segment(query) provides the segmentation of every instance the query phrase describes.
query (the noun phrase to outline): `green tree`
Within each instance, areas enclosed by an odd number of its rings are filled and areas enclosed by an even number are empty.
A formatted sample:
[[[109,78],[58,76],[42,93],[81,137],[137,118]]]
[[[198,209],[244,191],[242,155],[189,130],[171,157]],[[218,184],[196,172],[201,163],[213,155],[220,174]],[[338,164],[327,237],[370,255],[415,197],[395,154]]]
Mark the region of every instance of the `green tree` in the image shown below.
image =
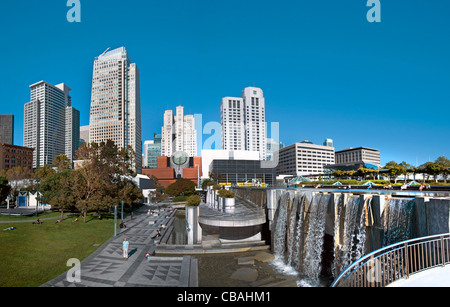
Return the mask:
[[[4,202],[10,193],[12,189],[8,182],[7,178],[2,176],[0,176],[0,204]]]
[[[63,170],[71,169],[71,162],[64,153],[60,155],[57,155],[52,162],[53,166],[55,166],[56,167],[58,172],[65,171]]]
[[[404,166],[399,164],[394,161],[391,161],[387,163],[382,169],[388,170],[388,174],[389,180],[392,180],[393,177],[396,184],[397,182],[397,177],[402,174],[406,173],[406,170]]]
[[[450,160],[444,156],[439,156],[434,162],[442,166],[442,175],[444,179],[444,182],[447,183],[447,178],[449,174],[450,176]]]
[[[186,179],[182,178],[180,179],[179,179],[174,183],[170,185],[165,189],[165,193],[172,196],[186,195],[187,196],[194,194],[195,194],[195,189],[196,185],[193,181]]]
[[[434,177],[435,181],[436,183],[437,181],[437,176],[443,172],[444,171],[444,167],[438,163],[434,162],[426,162],[426,163],[422,165],[423,170],[426,174]]]
[[[76,206],[73,197],[72,190],[70,186],[71,182],[70,178],[73,172],[72,170],[64,170],[64,171],[50,175],[41,183],[40,187],[40,191],[42,194],[43,201],[46,203],[51,204],[53,209],[60,210],[62,219],[64,211]]]
[[[75,172],[71,180],[72,194],[76,203],[76,207],[80,210],[85,218],[88,211],[112,208],[122,200],[126,203],[130,203],[143,196],[130,181],[136,174],[134,171],[134,164],[135,154],[130,146],[125,149],[115,145],[113,141],[109,140],[107,142],[84,144],[77,150],[76,154],[79,160],[84,160],[83,166]]]
[[[56,171],[49,165],[45,164],[45,165],[40,167],[36,169],[34,174],[34,178],[43,181],[49,176],[56,173]]]

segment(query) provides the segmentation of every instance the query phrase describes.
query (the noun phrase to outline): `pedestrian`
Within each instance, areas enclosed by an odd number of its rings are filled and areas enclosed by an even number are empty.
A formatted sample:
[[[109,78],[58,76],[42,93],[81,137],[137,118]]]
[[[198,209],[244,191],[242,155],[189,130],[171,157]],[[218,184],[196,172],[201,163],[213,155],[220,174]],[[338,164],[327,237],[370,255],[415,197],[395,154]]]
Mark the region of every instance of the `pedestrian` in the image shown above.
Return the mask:
[[[122,250],[123,248],[123,257],[124,259],[128,259],[128,252],[129,246],[129,242],[125,236],[123,243]]]

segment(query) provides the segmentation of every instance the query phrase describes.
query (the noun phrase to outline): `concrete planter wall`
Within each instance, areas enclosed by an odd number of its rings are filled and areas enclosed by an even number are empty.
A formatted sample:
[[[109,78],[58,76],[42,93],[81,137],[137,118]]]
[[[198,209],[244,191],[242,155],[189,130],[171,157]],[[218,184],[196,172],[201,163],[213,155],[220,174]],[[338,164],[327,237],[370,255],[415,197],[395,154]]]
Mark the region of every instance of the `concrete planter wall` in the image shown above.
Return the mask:
[[[224,212],[229,213],[234,213],[235,207],[235,198],[223,198],[224,206]]]
[[[186,212],[186,231],[188,240],[188,244],[191,245],[199,243],[202,241],[202,230],[199,224],[198,218],[199,216],[199,207],[195,206],[196,207],[187,207],[185,208]]]

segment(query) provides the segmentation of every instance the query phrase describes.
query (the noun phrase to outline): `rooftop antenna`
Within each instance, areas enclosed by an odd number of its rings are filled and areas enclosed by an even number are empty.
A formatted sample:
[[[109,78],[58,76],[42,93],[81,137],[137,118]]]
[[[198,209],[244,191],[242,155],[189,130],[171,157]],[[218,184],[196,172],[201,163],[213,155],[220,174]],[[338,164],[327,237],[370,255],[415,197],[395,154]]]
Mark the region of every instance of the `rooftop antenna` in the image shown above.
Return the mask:
[[[111,47],[109,47],[99,56],[103,56]]]

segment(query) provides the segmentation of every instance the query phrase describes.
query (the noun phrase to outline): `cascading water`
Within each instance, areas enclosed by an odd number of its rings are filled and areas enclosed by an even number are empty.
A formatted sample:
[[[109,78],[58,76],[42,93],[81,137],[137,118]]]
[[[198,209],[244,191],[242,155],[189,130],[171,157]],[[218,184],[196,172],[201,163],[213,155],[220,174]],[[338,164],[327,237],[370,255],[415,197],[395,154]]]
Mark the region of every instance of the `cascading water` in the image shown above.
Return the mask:
[[[282,261],[290,267],[293,268],[313,284],[317,284],[321,267],[321,256],[323,248],[323,240],[325,233],[325,228],[326,212],[331,196],[327,195],[314,196],[310,193],[300,193],[295,196],[292,203],[287,192],[281,196],[275,227],[274,248],[277,261]]]
[[[385,246],[409,239],[411,238],[411,231],[412,215],[414,203],[414,200],[405,198],[391,198],[386,200],[387,204],[385,205],[385,209],[382,216],[382,221],[384,228],[384,238],[383,245]]]
[[[348,197],[347,201],[343,201],[339,203],[338,211],[335,218],[335,258],[333,266],[333,275],[337,276],[352,263],[364,254],[365,246],[365,221],[364,217],[365,213],[365,203],[360,207],[360,197]],[[342,196],[345,200],[346,196]]]
[[[321,271],[321,264],[324,241],[325,229],[326,216],[328,204],[330,200],[331,195],[319,195],[318,197],[314,197],[313,201],[310,207],[309,213],[308,230],[307,239],[305,243],[305,259],[303,269],[303,273],[307,278],[316,282],[319,280],[319,275]]]
[[[382,235],[376,237],[380,245],[385,246],[411,238],[415,235],[411,233],[414,204],[414,199],[400,198],[386,198],[384,206],[379,206],[382,211],[378,217],[374,215],[373,206],[378,206],[378,202],[372,203],[374,197],[361,195],[316,193],[309,191],[297,191],[292,200],[289,192],[282,193],[278,203],[278,207],[275,214],[273,227],[273,245],[275,256],[275,264],[284,273],[297,275],[302,278],[300,284],[305,285],[319,285],[321,271],[328,276],[336,278],[351,264],[366,254],[373,243],[374,235],[381,231]]]

